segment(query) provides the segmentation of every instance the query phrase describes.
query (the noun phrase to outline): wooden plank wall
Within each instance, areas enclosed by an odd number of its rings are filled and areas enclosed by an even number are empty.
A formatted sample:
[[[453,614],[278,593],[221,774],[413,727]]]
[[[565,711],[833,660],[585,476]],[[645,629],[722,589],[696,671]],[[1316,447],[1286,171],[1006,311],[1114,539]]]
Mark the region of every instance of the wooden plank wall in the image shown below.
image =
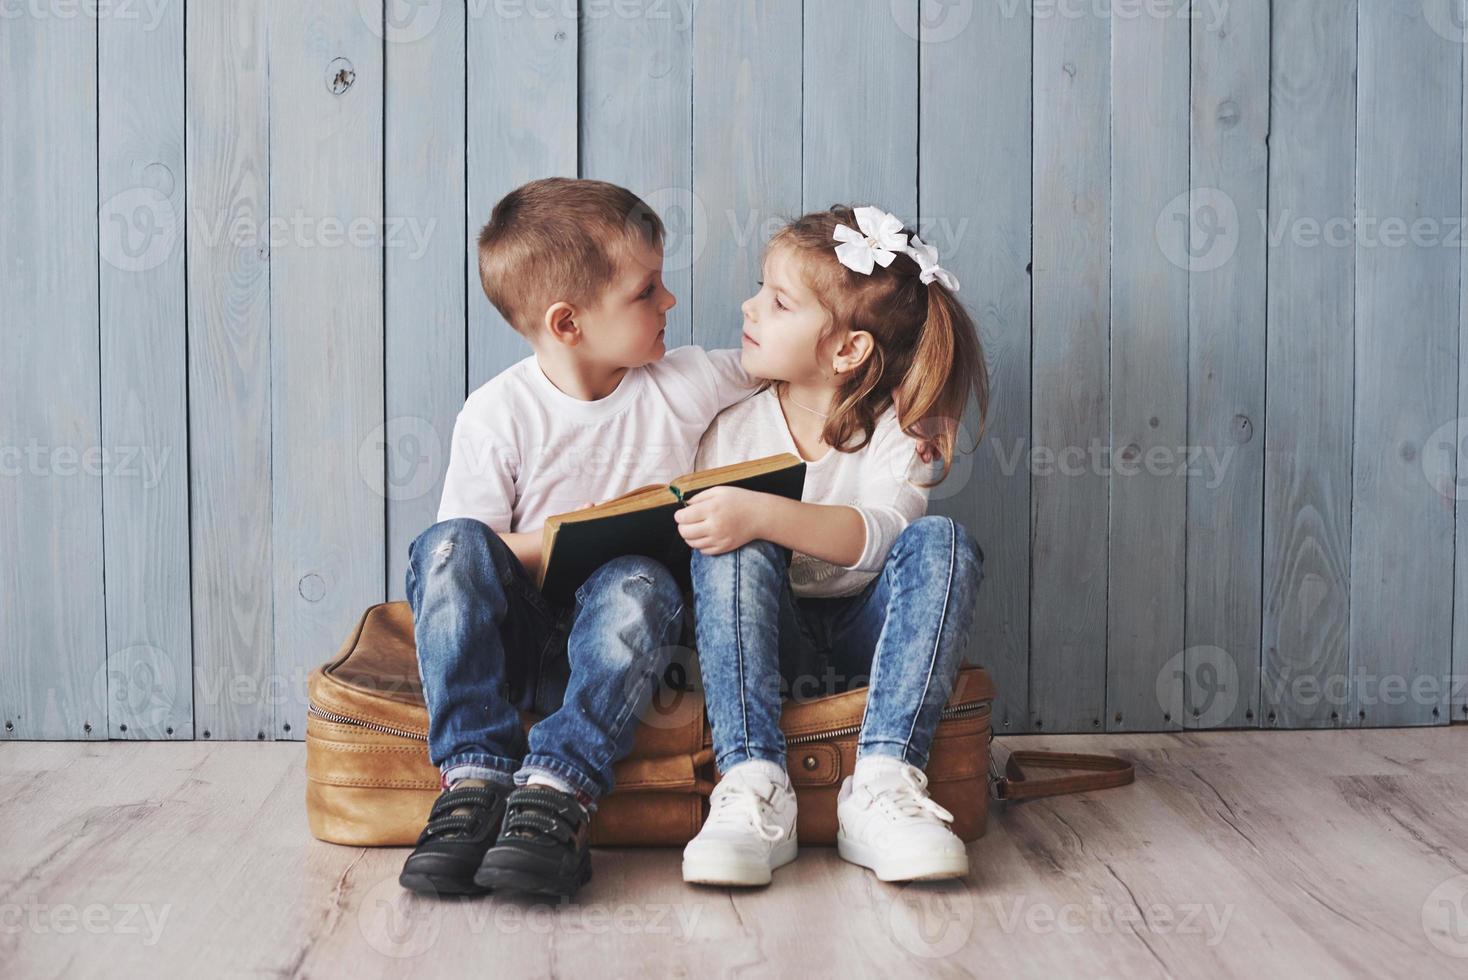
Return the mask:
[[[996,0],[637,0],[564,4],[191,0],[125,16],[13,17],[0,29],[0,276],[0,709],[6,738],[301,738],[306,672],[331,654],[365,605],[402,595],[408,543],[434,519],[453,421],[466,393],[529,352],[482,297],[472,240],[502,193],[533,176],[576,174],[627,183],[661,212],[669,229],[670,342],[732,346],[765,240],[782,217],[837,202],[874,202],[917,225],[961,280],[988,354],[994,399],[984,442],[933,495],[933,510],[962,520],[986,549],[986,574],[969,655],[996,674],[1000,732],[1429,725],[1468,715],[1468,582],[1460,474],[1468,388],[1459,364],[1468,318],[1464,295],[1465,24],[1460,0],[1270,0],[1094,6]]]
[[[382,480],[374,485],[386,499],[388,598],[404,599],[408,551],[412,539],[436,519],[452,425],[465,395],[468,350],[465,343],[466,297],[479,297],[476,266],[468,262],[466,192],[466,19],[463,5],[442,5],[432,25],[410,18],[396,20],[385,10],[384,163],[384,216],[388,226],[398,230],[384,244],[384,422],[381,430]],[[374,460],[379,446],[375,440],[364,449],[367,460]]]
[[[1349,706],[1350,637],[1351,484],[1354,389],[1355,260],[1350,247],[1322,247],[1324,223],[1354,216],[1357,0],[1325,5],[1303,0],[1273,3],[1267,247],[1266,390],[1263,547],[1262,723],[1294,728],[1340,725]]]
[[[1418,4],[1362,2],[1358,24],[1356,207],[1380,224],[1361,222],[1356,244],[1356,379],[1351,500],[1353,518],[1350,581],[1353,724],[1424,725],[1446,717],[1450,710],[1444,656],[1452,644],[1453,593],[1444,586],[1453,580],[1454,506],[1424,480],[1422,450],[1426,439],[1457,413],[1460,228],[1450,248],[1443,232],[1444,217],[1463,215],[1461,132],[1440,122],[1462,118],[1464,46],[1434,34],[1427,9]]]
[[[0,36],[0,186],[5,228],[0,250],[0,452],[4,453],[0,490],[0,704],[7,738],[107,739],[108,679],[103,567],[103,479],[100,362],[97,24],[81,19],[37,18],[6,21]]]
[[[136,474],[121,467],[103,472],[103,564],[107,620],[108,730],[110,738],[187,737],[193,726],[191,643],[188,429],[184,230],[184,19],[181,4],[157,8],[156,19],[98,19],[97,160],[100,326],[101,446],[138,446]]]
[[[1031,429],[1031,88],[1016,81],[1030,78],[1032,67],[1032,25],[1029,17],[1008,16],[1000,4],[978,4],[965,21],[961,4],[950,8],[942,19],[930,16],[919,29],[919,220],[923,240],[939,249],[942,260],[960,280],[960,293],[978,324],[990,371],[991,407],[987,423],[988,450],[957,457],[949,479],[929,493],[933,508],[964,523],[984,550],[986,562],[969,654],[992,671],[999,691],[994,714],[996,732],[1028,730],[1030,625],[1030,472],[1018,454],[1029,450]],[[976,92],[1005,95],[970,99],[960,112],[950,94],[960,78]],[[973,411],[961,426],[962,447],[972,447],[979,433]]]
[[[305,732],[305,676],[341,639],[341,624],[353,622],[365,602],[381,600],[386,579],[385,500],[371,485],[382,465],[381,452],[362,458],[384,416],[383,268],[383,46],[379,21],[337,0],[303,0],[290,4],[269,3],[270,69],[270,215],[287,223],[271,244],[272,535],[273,547],[275,727],[282,734]]]
[[[1268,212],[1269,60],[1253,53],[1268,50],[1270,41],[1270,0],[1242,0],[1231,4],[1223,30],[1193,23],[1191,176],[1189,196],[1170,215],[1184,217],[1187,237],[1184,266],[1189,269],[1188,430],[1185,446],[1213,447],[1214,458],[1228,463],[1216,476],[1188,481],[1184,654],[1181,660],[1185,690],[1169,686],[1169,707],[1180,711],[1184,727],[1249,726],[1255,724],[1259,708],[1261,549],[1267,261],[1263,227],[1241,218]]]
[[[1110,398],[1111,274],[1111,24],[1107,19],[1051,17],[1033,19],[1032,215],[1031,429],[1022,457],[1032,472],[1030,538],[1031,565],[1029,687],[1027,715],[1020,730],[1081,731],[1102,728],[1107,670],[1108,479],[1087,450],[1106,445]],[[985,575],[1003,576],[997,566]]]
[[[274,677],[274,620],[271,471],[270,202],[268,27],[264,2],[248,0],[239,4],[193,3],[186,15],[186,199],[189,465],[193,635],[194,735],[205,738],[251,738],[275,730],[270,680]]]

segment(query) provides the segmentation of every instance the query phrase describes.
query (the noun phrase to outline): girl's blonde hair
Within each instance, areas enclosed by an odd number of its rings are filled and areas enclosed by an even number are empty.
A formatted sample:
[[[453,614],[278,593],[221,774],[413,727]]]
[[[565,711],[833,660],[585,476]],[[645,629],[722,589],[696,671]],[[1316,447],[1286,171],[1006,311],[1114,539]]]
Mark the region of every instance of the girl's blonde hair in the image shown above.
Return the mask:
[[[840,383],[822,433],[824,443],[842,452],[856,452],[869,444],[879,416],[896,403],[900,428],[912,438],[929,440],[942,458],[942,475],[931,486],[947,478],[955,455],[958,425],[972,391],[980,414],[975,446],[983,439],[989,400],[989,379],[978,331],[963,305],[942,282],[921,283],[919,265],[911,255],[899,253],[887,267],[875,266],[868,276],[842,266],[836,255],[835,226],[858,227],[852,207],[835,204],[827,210],[804,214],[772,235],[767,249],[788,248],[799,258],[802,276],[832,318],[821,342],[843,329],[869,332],[875,341],[871,355]],[[915,230],[901,229],[911,239]]]

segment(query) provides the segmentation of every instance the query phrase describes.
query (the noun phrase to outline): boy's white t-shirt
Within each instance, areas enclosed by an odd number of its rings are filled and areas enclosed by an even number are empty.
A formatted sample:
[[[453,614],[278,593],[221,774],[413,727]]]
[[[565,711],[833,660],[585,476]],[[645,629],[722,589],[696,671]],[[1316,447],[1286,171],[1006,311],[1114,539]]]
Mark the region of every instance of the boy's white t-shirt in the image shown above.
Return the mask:
[[[914,481],[930,482],[941,470],[941,464],[921,462],[916,441],[901,430],[894,410],[890,408],[878,419],[870,441],[862,450],[848,454],[831,449],[818,460],[808,461],[802,499],[806,503],[851,506],[861,514],[866,533],[864,550],[855,565],[841,567],[794,550],[790,570],[791,590],[798,596],[841,596],[859,593],[879,573],[896,538],[909,523],[927,512],[929,489],[913,485]],[[715,420],[701,441],[694,468],[704,469],[785,452],[800,455],[773,387],[724,410]]]
[[[598,503],[650,484],[665,484],[692,470],[699,439],[719,411],[750,394],[757,383],[740,366],[740,350],[706,351],[694,345],[669,350],[659,361],[628,370],[613,393],[594,401],[578,399],[559,390],[543,373],[534,355],[522,359],[471,393],[457,416],[437,521],[465,517],[479,520],[498,533],[538,530],[548,517]]]

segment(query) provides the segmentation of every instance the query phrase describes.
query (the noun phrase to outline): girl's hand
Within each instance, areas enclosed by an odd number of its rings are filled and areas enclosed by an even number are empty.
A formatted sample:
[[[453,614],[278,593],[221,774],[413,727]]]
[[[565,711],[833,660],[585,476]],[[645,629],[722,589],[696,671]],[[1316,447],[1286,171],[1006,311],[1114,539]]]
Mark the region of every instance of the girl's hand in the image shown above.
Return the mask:
[[[700,492],[688,505],[674,512],[680,535],[688,545],[706,555],[713,556],[735,550],[761,537],[761,499],[769,495],[731,486],[716,486]]]

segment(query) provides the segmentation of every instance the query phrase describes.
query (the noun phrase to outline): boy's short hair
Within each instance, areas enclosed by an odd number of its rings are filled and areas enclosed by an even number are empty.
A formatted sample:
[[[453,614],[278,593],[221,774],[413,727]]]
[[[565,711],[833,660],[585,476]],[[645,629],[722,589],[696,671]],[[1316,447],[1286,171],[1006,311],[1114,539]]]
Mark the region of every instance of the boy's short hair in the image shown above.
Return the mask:
[[[625,249],[637,241],[661,251],[664,229],[658,215],[632,191],[605,181],[556,177],[532,181],[512,191],[497,203],[478,237],[478,258],[481,283],[489,300],[516,331],[528,337],[536,330],[547,307],[562,300],[578,305],[594,305],[611,283]]]

